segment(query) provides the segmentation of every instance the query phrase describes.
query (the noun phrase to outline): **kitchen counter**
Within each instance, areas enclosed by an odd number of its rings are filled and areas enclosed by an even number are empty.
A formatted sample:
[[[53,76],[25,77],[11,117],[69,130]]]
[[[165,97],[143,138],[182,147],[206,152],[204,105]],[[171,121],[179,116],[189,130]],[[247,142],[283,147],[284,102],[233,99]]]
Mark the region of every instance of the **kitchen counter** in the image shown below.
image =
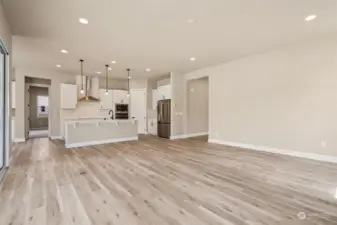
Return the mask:
[[[136,120],[115,120],[100,118],[86,118],[84,119],[67,119],[64,121],[65,131],[65,142],[66,148],[70,148],[103,144],[119,142],[126,141],[138,140],[138,124]]]
[[[103,121],[110,122],[114,122],[118,121],[117,122],[129,121],[133,121],[135,120],[121,119],[113,119],[113,120],[110,118],[78,118],[76,119],[66,119],[63,121],[68,122],[99,122]]]

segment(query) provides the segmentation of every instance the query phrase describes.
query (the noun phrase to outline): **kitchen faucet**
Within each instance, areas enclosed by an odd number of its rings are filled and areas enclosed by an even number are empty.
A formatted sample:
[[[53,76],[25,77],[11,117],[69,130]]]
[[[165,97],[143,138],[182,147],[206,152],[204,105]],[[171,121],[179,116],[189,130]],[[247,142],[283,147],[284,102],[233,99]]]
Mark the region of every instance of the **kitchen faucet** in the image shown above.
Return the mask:
[[[109,110],[109,114],[108,112],[109,116],[111,113],[111,117],[109,117],[113,120],[114,119],[113,110]]]

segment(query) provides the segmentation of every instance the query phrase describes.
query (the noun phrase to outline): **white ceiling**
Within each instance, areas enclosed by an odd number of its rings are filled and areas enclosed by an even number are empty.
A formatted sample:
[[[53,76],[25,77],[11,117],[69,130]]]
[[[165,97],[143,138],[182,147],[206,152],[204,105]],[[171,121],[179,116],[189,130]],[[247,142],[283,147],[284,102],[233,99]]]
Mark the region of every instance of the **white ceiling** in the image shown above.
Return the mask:
[[[185,72],[231,60],[293,42],[337,31],[337,1],[332,0],[176,0],[20,0],[4,0],[4,9],[14,35],[13,46],[13,66],[42,69],[55,70],[70,74],[79,74],[78,60],[82,57],[85,61],[85,73],[94,75],[96,71],[104,72],[104,65],[113,60],[117,61],[110,73],[111,76],[127,77],[125,69],[129,67],[133,69],[132,77],[153,76],[158,76],[172,71]],[[317,19],[307,23],[304,18],[311,14],[317,14]],[[81,16],[89,20],[89,25],[82,25],[77,21]],[[68,50],[70,54],[63,54],[59,51],[64,48]],[[145,68],[152,68],[150,73],[144,72]],[[196,57],[196,61],[190,62],[190,57]],[[188,23],[188,19],[194,19],[195,23]],[[55,64],[61,64],[63,68],[56,68]]]

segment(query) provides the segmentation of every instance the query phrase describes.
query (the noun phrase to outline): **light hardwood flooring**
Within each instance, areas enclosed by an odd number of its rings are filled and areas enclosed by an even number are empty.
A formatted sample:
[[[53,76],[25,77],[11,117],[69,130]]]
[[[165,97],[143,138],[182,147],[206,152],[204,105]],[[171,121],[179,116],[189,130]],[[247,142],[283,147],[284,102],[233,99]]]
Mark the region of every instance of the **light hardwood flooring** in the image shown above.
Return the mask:
[[[25,143],[14,145],[12,164],[0,187],[0,225],[16,225],[20,224],[53,225],[57,224],[68,225],[76,224],[81,225],[140,225],[144,224],[161,225],[187,225],[216,224],[235,225],[248,224],[283,225],[337,224],[337,165],[290,157],[205,143],[204,139],[168,140],[145,136],[138,141],[70,149],[65,149],[62,141],[51,141],[47,139],[32,139]]]

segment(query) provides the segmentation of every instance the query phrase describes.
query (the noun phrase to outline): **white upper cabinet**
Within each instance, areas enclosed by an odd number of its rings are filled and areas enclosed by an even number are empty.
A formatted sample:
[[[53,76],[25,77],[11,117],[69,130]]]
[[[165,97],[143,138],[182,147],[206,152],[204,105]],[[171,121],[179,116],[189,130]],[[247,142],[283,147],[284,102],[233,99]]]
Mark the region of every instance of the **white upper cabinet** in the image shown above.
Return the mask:
[[[157,101],[161,100],[170,99],[171,99],[171,85],[166,85],[162,86],[159,86],[157,90]]]
[[[15,81],[12,81],[12,109],[15,109],[16,107],[16,85]]]
[[[124,90],[114,90],[113,92],[114,104],[129,104],[129,100],[127,96],[128,92]]]
[[[104,89],[100,89],[100,105],[101,103],[100,107],[101,109],[112,110],[114,108],[113,105],[114,95],[114,91],[112,90],[108,90],[108,94],[106,96],[106,90]]]
[[[60,87],[60,104],[62,109],[75,109],[77,104],[77,85],[67,84],[61,84]]]

